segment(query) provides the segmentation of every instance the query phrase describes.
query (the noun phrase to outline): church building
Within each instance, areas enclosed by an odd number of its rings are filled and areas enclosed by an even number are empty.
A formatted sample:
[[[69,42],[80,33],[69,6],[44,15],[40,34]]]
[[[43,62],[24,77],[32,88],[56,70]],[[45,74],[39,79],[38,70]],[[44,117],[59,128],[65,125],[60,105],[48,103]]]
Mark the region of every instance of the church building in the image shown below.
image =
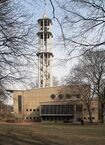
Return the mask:
[[[38,45],[39,43],[37,56],[38,58],[38,88],[36,88],[28,90],[14,90],[13,93],[13,102],[14,114],[18,117],[20,117],[28,121],[49,121],[53,122],[54,121],[76,123],[80,121],[80,119],[84,121],[85,122],[89,122],[89,114],[86,105],[86,99],[83,98],[89,97],[90,93],[90,86],[85,84],[76,84],[78,85],[73,84],[69,86],[59,86],[53,87],[52,61],[53,57],[52,48],[52,40],[53,36],[51,31],[52,21],[45,13],[42,18],[38,20],[38,22],[39,30],[37,34],[38,38]],[[94,100],[91,101],[91,110],[92,118],[93,122],[98,122],[98,101],[94,99]]]

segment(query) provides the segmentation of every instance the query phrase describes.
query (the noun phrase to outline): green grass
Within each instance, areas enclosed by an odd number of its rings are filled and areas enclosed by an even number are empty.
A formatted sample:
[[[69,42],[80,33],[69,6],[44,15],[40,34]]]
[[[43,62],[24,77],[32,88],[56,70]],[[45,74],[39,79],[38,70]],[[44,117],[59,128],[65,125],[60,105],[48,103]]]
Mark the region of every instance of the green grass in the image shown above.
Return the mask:
[[[0,123],[0,145],[104,145],[105,143],[105,125],[83,125],[85,126],[77,125],[70,125],[64,124],[66,125],[58,124],[53,124],[41,123],[23,124],[16,124],[10,123],[12,124],[4,123]]]

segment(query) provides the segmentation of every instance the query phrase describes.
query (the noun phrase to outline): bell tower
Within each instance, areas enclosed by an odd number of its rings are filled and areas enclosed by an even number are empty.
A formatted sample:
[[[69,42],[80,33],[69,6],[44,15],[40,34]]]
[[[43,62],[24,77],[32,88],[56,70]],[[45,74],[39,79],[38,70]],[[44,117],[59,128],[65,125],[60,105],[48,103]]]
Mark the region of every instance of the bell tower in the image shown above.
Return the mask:
[[[51,28],[52,22],[50,18],[49,19],[45,13],[43,16],[43,18],[39,19],[38,18],[38,22],[39,30],[37,34],[38,36],[38,45],[39,45],[38,47],[39,49],[37,54],[38,58],[38,74],[39,84],[39,88],[46,87],[51,87],[53,86],[52,73],[52,59],[53,55],[52,50],[52,40],[53,34],[52,36]]]

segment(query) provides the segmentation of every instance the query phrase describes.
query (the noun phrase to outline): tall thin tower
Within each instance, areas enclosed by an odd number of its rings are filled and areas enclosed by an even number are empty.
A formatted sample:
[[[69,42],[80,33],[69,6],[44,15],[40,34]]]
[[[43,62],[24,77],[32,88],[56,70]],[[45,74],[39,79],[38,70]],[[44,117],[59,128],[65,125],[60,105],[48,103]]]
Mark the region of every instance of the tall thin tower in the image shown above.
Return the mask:
[[[39,88],[44,87],[51,87],[53,86],[52,73],[52,59],[53,55],[52,50],[52,38],[53,36],[51,31],[51,27],[52,23],[51,19],[48,18],[46,14],[44,14],[43,17],[44,18],[38,19],[39,31],[37,34],[38,34],[38,39],[39,49],[37,54],[38,58],[38,70],[39,84]]]

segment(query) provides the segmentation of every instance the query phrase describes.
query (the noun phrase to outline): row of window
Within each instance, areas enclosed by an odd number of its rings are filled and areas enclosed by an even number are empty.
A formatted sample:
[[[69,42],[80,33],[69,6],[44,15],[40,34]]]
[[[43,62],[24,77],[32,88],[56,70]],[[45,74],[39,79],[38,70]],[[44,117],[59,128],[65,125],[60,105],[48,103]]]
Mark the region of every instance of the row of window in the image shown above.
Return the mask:
[[[44,33],[40,33],[40,35],[38,35],[40,39],[44,39],[45,40],[50,38],[51,35],[52,37],[52,35],[48,33],[42,34]],[[39,33],[38,32],[38,34],[39,34]]]
[[[90,109],[93,111],[96,109],[94,108]],[[82,110],[87,111],[87,109],[85,108]]]
[[[74,114],[74,105],[42,105],[41,108],[41,114]],[[82,105],[76,105],[76,113],[81,113],[82,111]]]
[[[50,53],[45,53],[44,56],[46,59],[50,58],[51,53],[50,55]],[[43,61],[43,54],[40,54],[41,62]]]
[[[82,98],[81,97],[81,95],[79,94],[67,94],[65,95],[66,99],[70,99],[74,97],[76,97],[78,99]],[[57,95],[53,94],[49,97],[51,97],[51,99],[60,98],[58,99],[63,99],[64,97],[64,95],[62,94]]]
[[[40,21],[40,26],[43,26],[43,22],[44,22],[44,26],[49,26],[51,22],[50,20],[42,20],[44,21]]]
[[[86,119],[90,120],[90,117],[84,117],[85,121]],[[92,120],[96,119],[94,118],[96,117],[92,117]]]
[[[60,120],[58,121],[65,119],[63,118],[43,118],[43,120]],[[27,121],[28,119],[33,120],[38,120],[40,118],[36,117],[26,117]],[[90,120],[89,116],[88,118],[84,117],[85,121],[86,119]],[[94,118],[96,117],[92,117],[92,120],[96,119]]]
[[[26,111],[35,111],[33,112],[38,111],[39,111],[39,109],[26,109]]]
[[[74,120],[68,117],[42,117],[42,120],[45,121],[64,121],[68,120],[70,122]]]
[[[28,119],[32,120],[30,119],[34,120],[38,120],[40,118],[38,117],[26,117],[27,121]]]
[[[73,114],[74,112],[74,106],[72,105],[42,105],[41,108],[41,114]]]

